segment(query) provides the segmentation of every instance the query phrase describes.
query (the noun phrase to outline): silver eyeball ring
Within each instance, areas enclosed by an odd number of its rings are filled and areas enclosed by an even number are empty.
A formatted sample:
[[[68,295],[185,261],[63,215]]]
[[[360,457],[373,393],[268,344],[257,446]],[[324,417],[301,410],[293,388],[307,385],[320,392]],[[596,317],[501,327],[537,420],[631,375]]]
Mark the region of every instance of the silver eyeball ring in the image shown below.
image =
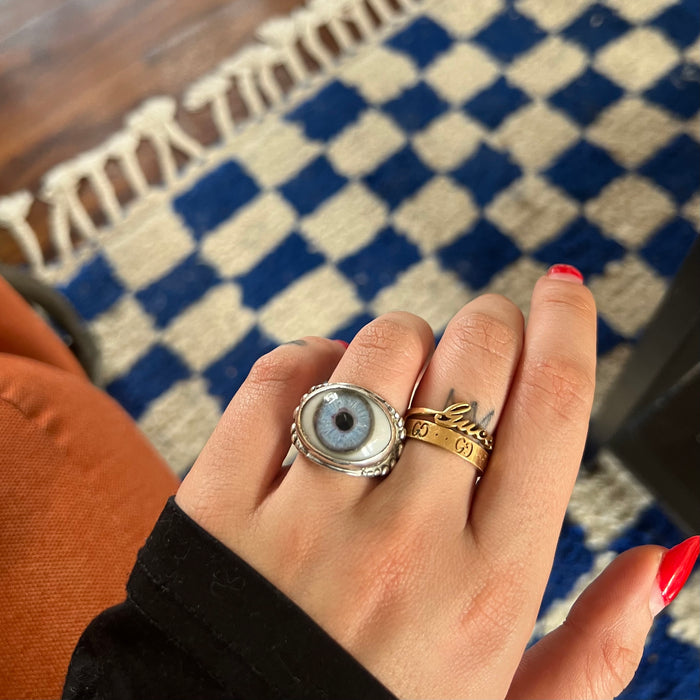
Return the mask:
[[[325,383],[313,387],[303,396],[299,405],[294,412],[294,421],[291,428],[292,443],[302,455],[322,466],[354,476],[376,477],[388,474],[396,463],[402,451],[406,436],[403,418],[390,404],[376,394],[362,387],[345,383]]]

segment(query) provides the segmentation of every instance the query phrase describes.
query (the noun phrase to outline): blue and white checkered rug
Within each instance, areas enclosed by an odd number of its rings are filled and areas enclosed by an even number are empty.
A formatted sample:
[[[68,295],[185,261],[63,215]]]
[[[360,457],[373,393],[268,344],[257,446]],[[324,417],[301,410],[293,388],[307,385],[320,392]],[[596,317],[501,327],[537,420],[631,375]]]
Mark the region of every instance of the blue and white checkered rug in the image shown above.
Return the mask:
[[[348,339],[373,316],[401,307],[427,318],[438,336],[453,313],[477,293],[496,292],[509,296],[526,311],[533,282],[554,262],[571,262],[582,271],[599,304],[598,406],[696,236],[700,218],[700,11],[696,0],[566,0],[431,0],[402,3],[345,1],[316,3],[261,28],[262,43],[227,62],[188,91],[185,106],[210,109],[222,140],[204,149],[177,126],[173,101],[157,98],[130,117],[127,128],[89,158],[70,163],[47,178],[44,196],[54,209],[54,239],[64,260],[42,272],[70,297],[101,342],[107,391],[123,404],[179,474],[190,466],[256,357],[280,343],[307,334]],[[535,635],[558,625],[581,588],[619,551],[648,541],[670,547],[684,538],[651,497],[610,457],[595,474],[582,473],[573,497]],[[700,698],[700,573],[696,573],[678,599],[656,621],[640,671],[624,698]],[[85,177],[96,190],[111,225],[97,230],[65,191]],[[95,164],[118,160],[137,197],[126,208],[115,200]],[[140,138],[155,144],[166,185],[153,188],[146,183],[133,156]],[[226,93],[233,85],[247,105],[252,118],[238,125],[228,110]],[[298,85],[285,93],[270,65],[281,65]],[[74,256],[67,233],[71,227],[90,240]],[[339,50],[331,52],[314,30],[324,21]],[[171,148],[184,152],[190,163],[178,172]],[[321,67],[311,72],[299,46]]]

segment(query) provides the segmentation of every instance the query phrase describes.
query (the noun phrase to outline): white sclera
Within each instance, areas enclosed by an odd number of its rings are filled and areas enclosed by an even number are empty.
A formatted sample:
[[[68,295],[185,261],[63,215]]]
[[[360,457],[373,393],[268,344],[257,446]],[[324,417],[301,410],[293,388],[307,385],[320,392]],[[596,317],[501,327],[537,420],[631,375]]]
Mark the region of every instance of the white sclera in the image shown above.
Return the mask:
[[[392,438],[392,423],[382,407],[369,396],[363,394],[362,397],[372,412],[372,427],[367,440],[359,449],[343,452],[339,452],[331,450],[323,444],[317,436],[314,424],[314,417],[322,402],[331,394],[337,394],[337,389],[328,389],[311,397],[300,410],[299,421],[303,433],[307,441],[313,448],[346,462],[361,462],[377,456],[388,446]]]

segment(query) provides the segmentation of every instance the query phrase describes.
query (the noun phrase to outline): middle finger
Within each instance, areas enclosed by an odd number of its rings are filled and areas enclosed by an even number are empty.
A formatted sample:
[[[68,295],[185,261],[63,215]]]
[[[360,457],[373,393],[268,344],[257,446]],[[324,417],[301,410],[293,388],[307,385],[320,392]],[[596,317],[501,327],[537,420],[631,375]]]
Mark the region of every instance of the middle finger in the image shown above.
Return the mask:
[[[469,403],[472,408],[467,417],[492,434],[496,427],[519,359],[523,341],[523,314],[510,300],[498,295],[488,294],[479,297],[465,305],[449,323],[441,341],[417,389],[412,406],[440,410],[456,403]],[[477,472],[475,468],[459,456],[434,445],[408,438],[402,457],[393,474],[381,487],[394,490],[393,498],[402,497],[413,503],[419,501],[430,510],[439,509],[448,519],[453,517],[464,527]]]
[[[434,346],[434,337],[429,325],[421,318],[405,312],[392,312],[378,318],[363,328],[354,338],[332,375],[329,381],[354,384],[375,393],[390,404],[401,416],[405,412],[416,380]],[[316,512],[320,507],[334,510],[354,504],[378,483],[374,478],[349,476],[320,466],[299,454],[284,481],[283,497],[292,498],[299,507],[300,502],[312,503]]]

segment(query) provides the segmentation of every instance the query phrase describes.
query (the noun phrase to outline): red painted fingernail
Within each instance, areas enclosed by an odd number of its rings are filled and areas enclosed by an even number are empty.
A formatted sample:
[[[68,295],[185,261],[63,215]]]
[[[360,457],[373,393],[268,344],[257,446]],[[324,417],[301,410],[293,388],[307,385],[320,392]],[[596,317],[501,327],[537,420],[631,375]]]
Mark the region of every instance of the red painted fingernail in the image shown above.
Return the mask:
[[[693,536],[669,550],[664,555],[660,564],[656,580],[657,588],[657,600],[660,593],[661,600],[656,606],[652,600],[652,612],[658,612],[662,600],[664,608],[676,597],[689,577],[692,570],[700,553],[700,536]]]
[[[340,343],[345,348],[347,348],[349,345],[350,344],[345,341],[340,339],[336,339],[335,342]]]
[[[574,282],[579,284],[583,284],[583,276],[579,270],[572,265],[564,264],[557,264],[550,267],[546,275],[551,279],[555,279]]]

